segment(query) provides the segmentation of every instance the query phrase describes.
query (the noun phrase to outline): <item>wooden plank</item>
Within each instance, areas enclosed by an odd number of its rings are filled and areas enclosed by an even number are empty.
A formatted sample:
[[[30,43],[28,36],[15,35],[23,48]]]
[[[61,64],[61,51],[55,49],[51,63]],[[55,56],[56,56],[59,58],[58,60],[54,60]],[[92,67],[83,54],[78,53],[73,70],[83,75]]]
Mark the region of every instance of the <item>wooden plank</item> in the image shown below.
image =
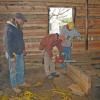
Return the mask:
[[[32,19],[27,19],[27,23],[24,24],[41,24],[39,23],[43,24],[47,24],[48,23],[48,19],[34,19],[36,20]],[[0,24],[3,24],[7,22],[4,20],[0,20]]]
[[[69,7],[73,6],[71,7],[83,6],[83,4],[81,3],[75,3],[69,2],[71,3],[58,2],[57,3],[53,2],[55,3],[49,2],[48,1],[46,5],[49,7]]]
[[[48,34],[47,30],[37,29],[33,29],[35,30],[23,30],[24,34],[24,35],[29,36],[35,36],[38,35],[36,36],[47,35]]]
[[[28,22],[25,24],[48,24],[48,19],[34,19],[36,20],[32,19],[28,19]]]
[[[48,31],[48,29],[46,30],[37,29],[39,30],[36,29],[34,30],[23,30],[24,34],[24,36],[44,36],[48,34],[47,30]],[[99,31],[95,32],[96,31],[91,31],[90,33],[89,31],[89,36],[93,37],[97,39],[97,36],[99,39],[100,35],[99,33],[100,33]],[[81,36],[85,37],[85,32],[82,30],[78,31],[80,32]],[[1,30],[0,32],[0,36],[2,39],[3,34],[3,30]],[[95,40],[95,39],[94,38],[94,40]]]
[[[78,84],[71,84],[68,88],[70,89],[72,93],[76,95],[83,96],[85,95],[83,91]]]
[[[92,60],[90,64],[99,64],[100,66],[100,59],[98,60]]]
[[[92,49],[96,50],[100,50],[100,42],[99,44],[100,40],[99,42],[94,42],[90,43],[89,41],[89,49],[91,50]]]
[[[35,14],[34,13],[36,14],[36,12],[41,12],[39,13],[44,12],[48,12],[48,10],[46,6],[33,6],[35,7],[31,6],[27,6],[29,5],[24,6],[23,4],[23,6],[21,5],[22,6],[18,5],[17,6],[15,5],[13,6],[6,6],[8,7],[4,6],[0,6],[0,13],[6,13],[4,14],[8,13],[12,13],[12,15],[15,11],[16,13],[16,8],[19,12],[23,12],[26,13],[26,12],[31,14],[31,13]]]
[[[91,49],[95,49],[100,50],[100,42],[99,44],[100,41],[94,41],[96,42],[90,41],[89,42],[89,46],[88,44],[90,50]],[[78,42],[73,42],[73,49],[82,49],[83,47],[83,50],[85,46],[85,42],[77,43]]]
[[[24,36],[44,36],[48,34],[47,30],[48,31],[49,30],[37,29],[32,30],[34,29],[30,30],[23,30]],[[0,32],[0,36],[2,39],[3,34],[3,30],[1,30]]]
[[[91,28],[100,26],[100,19],[93,18],[89,18],[91,19],[88,19],[88,22],[89,26],[87,27]],[[76,23],[75,23],[77,27],[81,27],[85,26],[85,19],[81,18],[77,18],[76,21]],[[96,23],[96,24],[95,25],[95,23]]]
[[[80,11],[78,11],[76,14],[76,16],[85,16],[85,10],[83,11],[78,12]],[[89,13],[89,16],[95,16],[93,17],[100,16],[100,13]]]
[[[24,38],[25,39],[29,39],[29,41],[29,42],[33,42],[31,41],[30,40],[36,39],[40,39],[44,37],[42,34],[42,36],[40,35],[41,36],[36,35],[35,34],[33,38],[30,34],[30,36],[25,35]]]
[[[100,41],[90,41],[89,44],[90,46],[99,47],[100,47]]]
[[[22,6],[18,5],[20,6],[13,5],[15,6],[7,6],[3,5],[1,6],[0,7],[0,13],[4,12],[7,13],[11,12],[11,13],[16,11],[16,9],[19,11],[24,11],[22,12],[27,11],[25,12],[29,11],[29,12],[33,11],[33,8],[30,6],[23,6],[25,5]]]
[[[67,4],[71,6],[73,5],[71,4],[75,4],[75,3],[79,5],[79,7],[81,3],[82,4],[84,5],[85,1],[83,0],[70,0],[72,1],[68,0],[67,1],[65,0],[60,1],[62,0],[51,0],[53,1],[49,0],[33,0],[35,1],[31,0],[20,0],[19,2],[16,0],[1,0],[2,3],[7,3],[8,4],[13,2],[14,3],[18,4],[26,2],[28,3],[26,4],[30,3],[28,4],[33,3],[41,3],[39,2],[43,3],[47,3],[48,2],[53,4],[56,3],[57,4],[58,3],[62,3],[66,4],[67,6]],[[93,0],[89,1],[89,4],[94,5],[100,4],[99,0]],[[66,2],[67,3],[65,3],[65,2]]]
[[[91,4],[100,4],[100,1],[98,0],[88,0],[88,3]]]
[[[73,48],[78,48],[79,49],[80,48],[84,48],[85,46],[85,42],[73,42]]]
[[[48,33],[48,25],[45,24],[44,26],[41,24],[41,25],[35,26],[35,25],[29,27],[24,27],[24,32],[25,30],[34,30],[34,31],[41,31],[41,32],[44,31]],[[99,32],[100,31],[100,28],[99,27],[94,27],[94,28],[93,27],[92,28],[88,29],[90,33],[93,32],[95,33],[95,32]],[[77,27],[77,30],[81,33],[82,32],[82,33],[85,33],[85,27]],[[3,26],[0,27],[0,30],[2,30]],[[42,26],[41,25],[42,25]]]
[[[31,17],[32,15],[38,15],[38,14],[40,15],[40,14],[43,15],[44,14],[44,15],[47,15],[48,13],[47,11],[31,11],[31,12],[27,11],[24,12],[24,11],[20,11],[20,10],[18,12],[20,12],[24,14],[27,16],[30,15]],[[3,16],[3,15],[9,15],[9,16],[13,16],[16,13],[16,10],[14,12],[7,11],[7,12],[2,12],[2,13],[0,13],[0,17],[1,15]],[[17,8],[16,8],[17,9]]]
[[[20,0],[20,2],[62,2],[71,3],[69,2],[74,3],[83,3],[84,5],[85,1],[83,0],[66,0],[68,1],[64,0],[60,1],[62,0]],[[100,4],[99,0],[89,0],[89,4]],[[8,2],[6,1],[13,2],[19,2],[16,0],[0,0],[3,2]]]
[[[89,33],[94,32],[95,33],[100,32],[100,28],[93,28],[95,29],[92,28],[87,30],[89,31],[87,32],[91,32]],[[85,30],[86,29],[82,28],[81,29],[77,27],[77,30],[80,32],[84,32],[85,34]]]
[[[25,23],[24,28],[27,29],[41,28],[48,28],[48,20],[43,19],[45,20],[43,22],[42,19],[38,21],[38,18],[37,21],[31,20],[33,21],[29,20],[32,22],[27,21],[29,22]],[[98,29],[99,29],[100,25],[99,21],[100,21],[100,20],[96,20],[98,21],[93,22],[92,20],[90,24],[89,22],[89,30],[90,30],[93,29],[91,30],[95,29],[93,30]],[[80,29],[84,29],[85,28],[85,24],[84,21],[80,21],[82,22],[76,22],[76,28]],[[4,23],[0,23],[0,28],[1,30],[4,26]],[[3,22],[4,22],[4,21],[3,20]],[[79,25],[79,23],[80,23],[80,24]],[[98,24],[95,24],[96,23]],[[83,32],[82,31],[82,33],[83,33]],[[92,33],[93,33],[93,32],[92,31]]]
[[[31,27],[47,27],[48,25],[49,24],[38,23],[34,24],[36,23],[32,24],[28,24],[27,22],[24,26],[24,28]]]
[[[69,65],[67,69],[67,74],[74,82],[80,86],[85,94],[88,94],[91,88],[91,78],[85,73],[81,71],[83,70],[81,70],[77,67]]]
[[[24,1],[28,2],[26,1],[31,2],[64,2],[69,3],[71,2],[76,3],[74,2],[79,3],[84,3],[84,1],[82,0],[66,0],[68,1],[64,0],[60,1],[62,0],[20,0],[20,2],[24,2]],[[16,0],[3,0],[1,1],[6,1],[13,2],[11,1],[19,2]]]
[[[23,1],[16,1],[18,2],[14,1],[9,2],[11,1],[4,1],[6,2],[2,1],[0,3],[1,6],[30,6],[35,7],[33,6],[39,5],[44,6],[42,5],[46,6],[46,2],[31,2],[27,1],[21,2]]]
[[[32,13],[31,11],[31,15],[29,11],[29,14],[27,11],[26,13],[22,12],[21,13],[25,14],[26,18],[29,19],[35,19],[33,20],[38,19],[48,19],[48,14],[47,13],[49,12],[38,12],[34,13],[36,12]],[[1,14],[0,12],[0,20],[8,20],[9,18],[13,18],[11,17],[17,12],[12,13],[14,14],[10,13],[3,13]]]
[[[100,14],[99,10],[100,12],[100,8],[88,8],[88,12],[89,16],[95,16],[93,15],[97,16],[95,15],[99,16]],[[76,11],[78,12],[76,12],[77,16],[81,15],[84,16],[86,11],[84,6],[80,7],[76,7]]]
[[[34,44],[30,44],[25,46],[26,49],[30,49],[31,50],[32,49],[39,48],[39,45]]]

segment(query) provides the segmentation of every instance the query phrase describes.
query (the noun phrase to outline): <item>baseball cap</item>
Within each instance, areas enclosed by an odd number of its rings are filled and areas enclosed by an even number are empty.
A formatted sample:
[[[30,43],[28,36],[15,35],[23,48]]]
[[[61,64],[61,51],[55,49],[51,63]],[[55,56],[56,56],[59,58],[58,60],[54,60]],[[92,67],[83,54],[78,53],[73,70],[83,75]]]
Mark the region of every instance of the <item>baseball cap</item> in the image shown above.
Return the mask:
[[[26,18],[25,17],[22,13],[16,13],[14,17],[20,19],[21,19],[26,22],[27,22]]]

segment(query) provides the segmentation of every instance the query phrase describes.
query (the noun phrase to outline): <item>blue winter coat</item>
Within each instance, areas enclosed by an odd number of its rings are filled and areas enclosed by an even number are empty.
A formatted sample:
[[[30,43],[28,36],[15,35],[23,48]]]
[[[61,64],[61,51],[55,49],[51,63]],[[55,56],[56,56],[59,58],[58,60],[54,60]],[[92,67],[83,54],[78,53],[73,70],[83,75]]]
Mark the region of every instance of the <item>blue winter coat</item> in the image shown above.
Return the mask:
[[[19,54],[19,55],[23,53],[23,51],[25,48],[23,37],[23,33],[21,29],[19,29],[16,27],[10,24],[8,24],[5,26],[5,30],[4,37],[6,49],[8,53],[8,54],[11,58],[13,55],[13,53]]]

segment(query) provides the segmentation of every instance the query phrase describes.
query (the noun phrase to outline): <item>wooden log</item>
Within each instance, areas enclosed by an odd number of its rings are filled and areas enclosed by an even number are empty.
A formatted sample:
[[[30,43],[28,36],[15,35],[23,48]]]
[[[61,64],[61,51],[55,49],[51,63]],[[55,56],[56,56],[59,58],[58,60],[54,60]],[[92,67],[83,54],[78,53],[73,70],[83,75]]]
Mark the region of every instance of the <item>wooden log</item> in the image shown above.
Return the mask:
[[[76,95],[83,96],[85,95],[83,91],[78,84],[71,84],[68,88],[70,89],[72,93]]]
[[[51,3],[57,2],[55,3],[60,2],[60,3],[62,2],[66,3],[64,2],[69,3],[71,2],[76,3],[83,3],[85,2],[81,0],[77,1],[79,0],[72,0],[68,1],[64,0],[63,1],[59,0],[21,0],[20,2],[26,1],[27,3],[27,1],[31,3],[34,2],[53,2]],[[17,0],[7,0],[10,2],[14,1],[17,2]],[[4,1],[8,1],[6,0],[1,0]]]
[[[70,65],[69,65],[67,69],[67,74],[75,83],[79,85],[85,94],[88,94],[91,88],[91,78],[85,73],[77,67]]]
[[[90,64],[99,64],[100,66],[100,59],[98,60],[92,60]]]

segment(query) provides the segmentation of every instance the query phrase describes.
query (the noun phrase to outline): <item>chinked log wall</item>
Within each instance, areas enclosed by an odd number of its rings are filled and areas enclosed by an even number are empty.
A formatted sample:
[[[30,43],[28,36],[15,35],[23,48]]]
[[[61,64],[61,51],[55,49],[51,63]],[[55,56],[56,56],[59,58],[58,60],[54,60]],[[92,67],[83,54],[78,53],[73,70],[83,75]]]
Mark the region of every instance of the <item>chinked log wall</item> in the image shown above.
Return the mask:
[[[51,7],[75,7],[76,9],[76,26],[78,30],[81,34],[81,39],[80,41],[74,40],[73,47],[73,51],[81,50],[85,50],[85,43],[86,31],[85,27],[86,23],[86,11],[85,4],[86,0],[0,0],[0,52],[2,52],[3,48],[2,40],[3,32],[3,28],[6,22],[11,16],[17,12],[21,12],[25,14],[28,20],[28,21],[24,26],[24,37],[26,45],[26,49],[28,53],[26,57],[28,62],[32,64],[34,59],[38,59],[41,54],[41,51],[38,50],[39,43],[42,37],[43,37],[48,34],[48,8]],[[89,44],[89,50],[99,50],[100,48],[100,10],[100,0],[88,0],[88,30],[89,38],[88,36]],[[31,60],[27,58],[32,58]]]

